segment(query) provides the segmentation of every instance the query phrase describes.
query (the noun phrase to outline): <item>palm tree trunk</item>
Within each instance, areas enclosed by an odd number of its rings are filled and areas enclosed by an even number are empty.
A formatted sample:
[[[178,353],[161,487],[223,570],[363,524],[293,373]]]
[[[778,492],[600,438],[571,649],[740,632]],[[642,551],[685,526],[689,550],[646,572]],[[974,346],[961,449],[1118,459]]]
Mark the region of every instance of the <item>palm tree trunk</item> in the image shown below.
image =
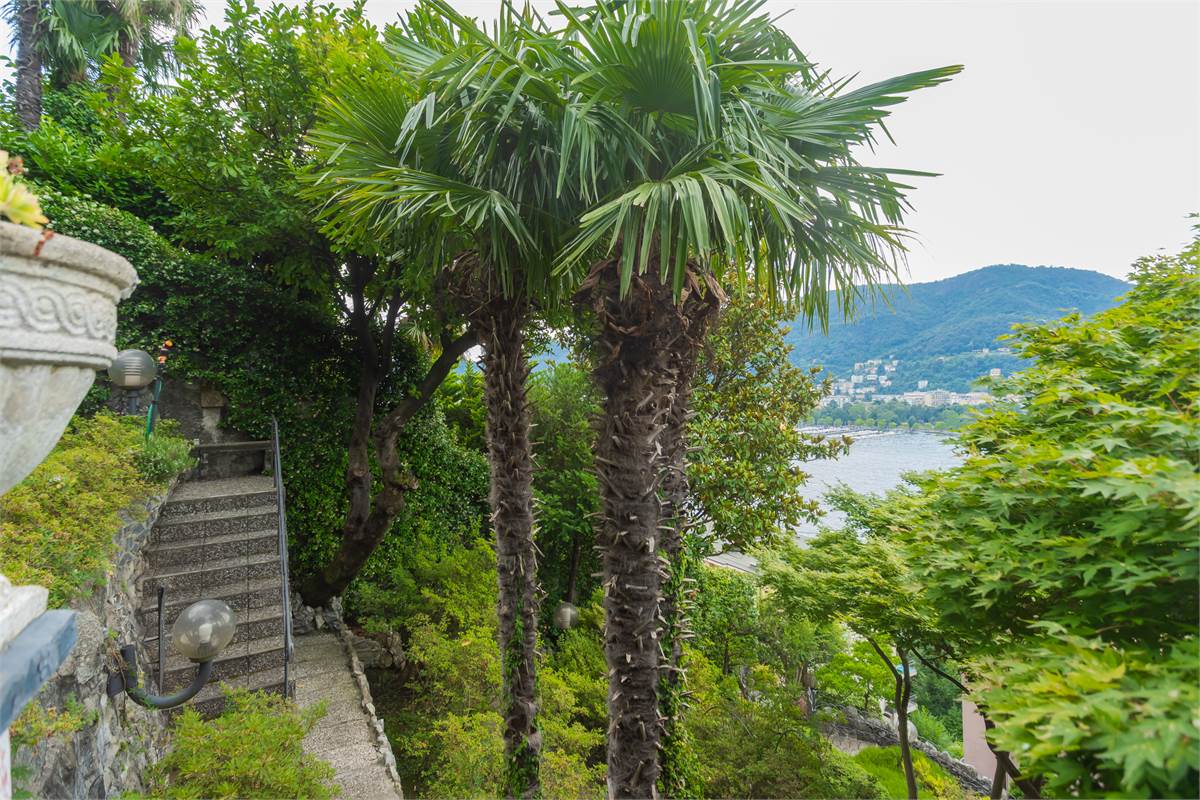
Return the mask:
[[[681,663],[684,641],[689,632],[685,603],[688,566],[685,547],[688,524],[686,507],[689,491],[687,476],[687,424],[690,413],[693,384],[704,340],[719,308],[719,297],[709,302],[693,304],[684,310],[688,333],[681,340],[673,362],[674,392],[662,436],[661,453],[661,550],[667,565],[667,576],[660,606],[660,616],[665,628],[663,639],[666,658],[660,668],[659,703],[663,726],[660,786],[665,797],[692,797],[695,793],[689,783],[685,755],[687,744],[679,724],[686,689]]]
[[[137,64],[140,48],[140,33],[127,22],[125,26],[120,30],[118,36],[118,52],[123,64],[127,68],[134,68]]]
[[[530,435],[531,418],[526,389],[530,371],[524,348],[524,328],[530,312],[528,298],[508,296],[496,284],[496,276],[476,250],[468,250],[457,255],[439,277],[439,291],[452,298],[463,315],[472,322],[483,348],[484,396],[487,417],[485,434],[489,464],[491,521],[494,529],[498,587],[498,638],[502,670],[502,708],[506,761],[504,788],[507,797],[539,797],[541,736],[537,726],[536,650],[539,595],[533,524],[533,461]],[[523,285],[523,276],[514,276],[513,286]]]
[[[506,759],[505,791],[507,797],[537,797],[540,793],[539,769],[541,737],[536,725],[536,653],[538,605],[536,554],[533,535],[532,490],[533,467],[530,434],[530,414],[525,390],[529,371],[524,350],[523,330],[528,310],[522,301],[495,299],[478,318],[484,350],[484,392],[487,414],[486,436],[491,481],[490,502],[495,533],[499,597],[498,604],[499,638],[503,675],[503,707]]]
[[[663,725],[659,702],[660,667],[671,662],[663,650],[660,610],[665,573],[659,550],[662,507],[658,492],[664,475],[659,451],[675,398],[677,365],[674,357],[688,338],[688,299],[701,297],[695,274],[689,276],[681,302],[676,302],[670,287],[661,282],[655,270],[633,278],[624,297],[620,295],[618,258],[596,264],[575,298],[592,309],[598,324],[598,360],[594,374],[603,402],[596,443],[596,463],[603,509],[599,538],[603,562],[606,616],[605,649],[609,672],[608,784],[610,798],[657,798]]]
[[[16,0],[17,6],[15,16],[18,44],[14,98],[15,110],[23,126],[29,131],[39,127],[42,108],[42,60],[40,50],[40,41],[42,33],[41,17],[41,0]]]

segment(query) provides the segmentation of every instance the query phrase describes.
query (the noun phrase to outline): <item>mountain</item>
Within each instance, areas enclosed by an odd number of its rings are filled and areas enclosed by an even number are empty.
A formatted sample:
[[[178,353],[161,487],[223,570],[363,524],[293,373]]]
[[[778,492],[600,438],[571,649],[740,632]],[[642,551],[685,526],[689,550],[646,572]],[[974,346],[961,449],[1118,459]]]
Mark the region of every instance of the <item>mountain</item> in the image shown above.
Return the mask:
[[[794,322],[789,338],[793,361],[801,366],[821,365],[836,377],[849,376],[855,363],[873,359],[899,359],[892,392],[917,389],[917,380],[929,380],[929,387],[965,392],[974,378],[998,367],[1006,374],[1022,365],[1018,357],[995,349],[1005,347],[996,338],[1011,331],[1013,323],[1052,320],[1075,310],[1087,316],[1110,307],[1129,287],[1124,281],[1093,271],[1056,267],[1037,267],[1010,264],[989,266],[935,282],[886,287],[891,307],[881,301],[860,311],[857,319],[847,322],[838,315],[831,319],[828,334],[809,329],[803,321]]]

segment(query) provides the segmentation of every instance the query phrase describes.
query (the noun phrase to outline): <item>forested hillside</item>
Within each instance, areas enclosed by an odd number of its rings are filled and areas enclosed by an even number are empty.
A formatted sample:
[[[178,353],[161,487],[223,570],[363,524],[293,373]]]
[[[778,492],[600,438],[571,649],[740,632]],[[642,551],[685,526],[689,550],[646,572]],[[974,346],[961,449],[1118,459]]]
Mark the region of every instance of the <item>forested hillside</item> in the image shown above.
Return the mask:
[[[818,363],[837,376],[849,374],[855,362],[876,358],[894,358],[902,361],[894,391],[916,390],[916,380],[929,379],[929,387],[964,391],[974,378],[997,366],[1007,374],[1020,365],[1016,356],[993,352],[999,345],[996,338],[1009,332],[1013,323],[1054,319],[1073,309],[1087,316],[1110,307],[1128,287],[1125,282],[1097,272],[1059,267],[1032,267],[1012,264],[989,266],[939,281],[886,289],[891,306],[881,301],[861,311],[858,319],[848,323],[833,311],[828,335],[808,328],[803,322],[796,322],[789,337],[794,362],[802,367]],[[986,348],[992,351],[985,355],[973,353]]]

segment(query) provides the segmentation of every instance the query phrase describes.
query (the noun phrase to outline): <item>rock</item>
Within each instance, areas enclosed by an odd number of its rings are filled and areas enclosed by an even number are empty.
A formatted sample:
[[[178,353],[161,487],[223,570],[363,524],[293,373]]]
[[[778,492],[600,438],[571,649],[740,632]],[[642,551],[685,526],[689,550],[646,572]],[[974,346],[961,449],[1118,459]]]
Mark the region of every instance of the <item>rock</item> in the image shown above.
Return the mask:
[[[316,621],[316,613],[313,608],[304,604],[297,593],[292,592],[292,626],[294,635],[304,635],[318,629]]]
[[[396,631],[390,631],[386,636],[384,645],[387,651],[391,655],[392,661],[392,666],[398,668],[403,667],[406,662],[406,654],[404,649],[402,637]]]
[[[344,614],[341,598],[334,597],[329,603],[327,607],[323,610],[326,626],[333,631],[340,631],[344,626]]]
[[[351,639],[354,650],[364,668],[377,668],[390,667],[392,663],[392,658],[383,645],[375,640],[351,634]]]

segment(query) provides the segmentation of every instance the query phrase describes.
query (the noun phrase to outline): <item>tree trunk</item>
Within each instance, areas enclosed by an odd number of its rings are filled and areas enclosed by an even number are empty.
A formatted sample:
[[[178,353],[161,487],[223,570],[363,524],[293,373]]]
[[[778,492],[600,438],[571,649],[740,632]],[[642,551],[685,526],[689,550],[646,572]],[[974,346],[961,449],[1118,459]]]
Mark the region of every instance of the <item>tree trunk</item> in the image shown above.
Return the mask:
[[[661,727],[658,698],[659,667],[663,657],[658,616],[663,573],[658,554],[660,503],[657,493],[661,476],[658,447],[673,393],[669,346],[675,328],[670,291],[653,276],[635,277],[626,298],[618,297],[618,267],[614,261],[598,265],[579,293],[590,300],[597,316],[601,354],[594,375],[603,400],[596,445],[596,460],[603,510],[598,538],[601,545],[605,592],[605,651],[609,670],[608,789],[610,798],[657,798]]]
[[[504,788],[507,797],[539,797],[541,736],[537,726],[536,654],[539,595],[533,521],[531,418],[526,391],[529,368],[524,347],[524,329],[530,309],[526,296],[507,296],[496,284],[495,274],[476,251],[465,251],[455,258],[439,278],[439,290],[454,300],[462,314],[473,322],[484,350],[484,399],[486,407],[486,442],[489,465],[491,521],[494,529],[498,588],[498,637],[503,679],[501,705],[506,758]],[[524,285],[519,275],[512,282],[514,286]]]
[[[909,800],[918,800],[918,789],[913,766],[908,730],[908,705],[911,693],[911,674],[909,669],[907,656],[904,650],[897,648],[900,664],[900,670],[896,678],[896,704],[899,744],[907,787]]]
[[[41,0],[17,0],[16,20],[18,47],[16,63],[16,80],[14,94],[14,104],[17,115],[26,130],[38,129],[42,108],[42,59],[40,51],[40,42],[42,34],[41,11]]]
[[[897,719],[897,734],[909,800],[917,800],[918,790],[912,763],[911,752],[908,735],[908,717],[907,708],[911,691],[911,678],[906,650],[897,647],[900,665],[898,668],[874,639],[867,637],[865,638],[886,665],[892,674],[895,682],[894,697]]]
[[[529,371],[524,350],[523,328],[527,319],[527,306],[523,301],[495,299],[478,318],[484,350],[484,394],[487,415],[486,436],[491,481],[490,500],[495,537],[499,594],[498,606],[499,638],[503,674],[502,707],[507,764],[505,786],[507,797],[539,797],[541,735],[537,728],[536,655],[538,604],[536,550],[533,538],[531,420],[525,389]]]
[[[693,302],[684,311],[687,333],[678,343],[673,360],[674,391],[662,436],[661,455],[661,548],[667,572],[659,613],[664,629],[663,641],[666,657],[660,668],[659,703],[663,726],[660,786],[665,797],[689,797],[695,794],[689,783],[684,757],[687,745],[678,724],[683,707],[686,688],[681,663],[684,642],[689,632],[685,603],[688,562],[686,554],[688,482],[687,475],[687,424],[690,413],[693,383],[705,338],[719,310],[719,297],[709,296],[710,303]]]
[[[1003,760],[997,758],[996,763],[996,767],[993,774],[991,790],[989,794],[990,800],[999,800],[1003,797],[1007,776],[1006,766]]]
[[[568,580],[565,595],[566,602],[573,605],[577,604],[578,573],[582,551],[582,542],[579,534],[577,533],[572,535],[572,542]]]
[[[311,575],[301,584],[300,592],[305,604],[315,607],[326,605],[332,598],[340,595],[358,574],[390,528],[392,523],[403,507],[407,494],[416,487],[416,482],[399,458],[397,443],[404,427],[428,402],[462,355],[477,343],[474,331],[469,331],[456,339],[443,341],[443,350],[414,392],[388,413],[372,437],[371,430],[379,375],[365,362],[362,372],[350,445],[346,480],[350,503],[338,551],[325,566]],[[381,488],[373,498],[368,442],[373,443],[381,477]]]
[[[594,376],[602,398],[595,457],[602,499],[602,521],[598,537],[602,552],[606,610],[605,649],[609,672],[608,783],[610,798],[657,798],[662,727],[659,700],[660,667],[671,662],[663,650],[660,614],[664,573],[658,547],[662,509],[658,491],[664,475],[659,453],[676,391],[676,357],[688,339],[688,312],[694,304],[709,304],[721,294],[709,277],[690,271],[678,302],[654,269],[632,278],[625,295],[621,297],[618,258],[598,263],[583,283],[575,300],[592,308],[598,325],[598,357]],[[706,293],[698,278],[708,281]]]
[[[124,67],[133,68],[137,65],[140,47],[140,37],[138,32],[128,24],[118,33],[118,52]]]

